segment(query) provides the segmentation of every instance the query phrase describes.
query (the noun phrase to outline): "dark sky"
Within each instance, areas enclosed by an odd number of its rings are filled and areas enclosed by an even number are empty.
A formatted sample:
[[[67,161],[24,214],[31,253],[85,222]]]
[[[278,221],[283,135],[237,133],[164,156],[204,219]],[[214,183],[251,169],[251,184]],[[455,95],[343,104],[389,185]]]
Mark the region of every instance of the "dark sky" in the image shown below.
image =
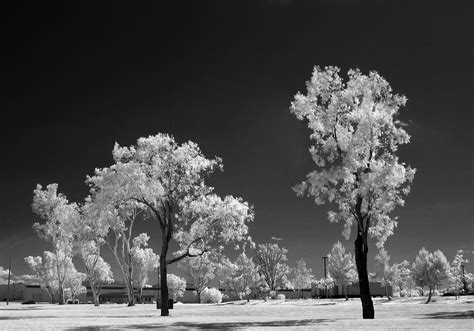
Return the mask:
[[[411,143],[400,148],[400,160],[418,168],[414,184],[405,206],[397,209],[394,214],[400,217],[398,227],[386,246],[393,261],[413,260],[420,248],[441,249],[451,261],[457,249],[469,251],[465,256],[473,260],[472,81],[472,5],[467,1],[360,1],[353,0],[287,1],[156,1],[152,3],[71,1],[58,5],[41,2],[23,3],[17,0],[14,6],[2,8],[1,51],[1,151],[0,266],[8,267],[8,245],[13,245],[13,271],[17,274],[30,272],[22,259],[28,255],[40,255],[48,246],[35,235],[31,227],[37,219],[31,211],[32,192],[36,184],[59,183],[59,189],[73,201],[82,201],[87,192],[84,176],[112,163],[111,152],[115,141],[127,146],[135,143],[137,138],[161,132],[173,134],[180,143],[189,140],[197,142],[207,157],[220,156],[224,161],[224,172],[213,175],[209,180],[218,193],[241,196],[255,206],[256,217],[250,229],[256,243],[269,242],[273,236],[282,238],[281,244],[289,249],[290,263],[294,265],[297,258],[304,258],[318,277],[322,276],[322,258],[337,239],[353,251],[353,238],[348,242],[341,236],[342,224],[330,224],[327,219],[328,206],[316,206],[310,198],[297,198],[291,187],[300,182],[313,167],[308,151],[310,130],[288,111],[296,91],[305,92],[305,81],[309,79],[314,65],[338,65],[344,72],[357,66],[364,72],[376,70],[389,81],[394,91],[409,97],[400,119],[410,124]],[[158,225],[151,222],[138,226],[151,234],[153,248],[158,246]],[[377,252],[372,248],[369,259]]]

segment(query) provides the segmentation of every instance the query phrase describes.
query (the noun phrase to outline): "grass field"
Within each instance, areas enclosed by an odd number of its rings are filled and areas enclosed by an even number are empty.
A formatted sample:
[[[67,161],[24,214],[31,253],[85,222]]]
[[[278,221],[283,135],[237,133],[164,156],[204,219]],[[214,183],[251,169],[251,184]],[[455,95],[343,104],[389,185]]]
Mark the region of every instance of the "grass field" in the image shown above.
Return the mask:
[[[340,299],[276,301],[265,302],[261,301],[235,302],[220,304],[176,304],[169,317],[160,317],[155,305],[139,305],[132,307],[115,304],[105,304],[98,307],[91,305],[67,305],[61,306],[48,304],[22,305],[18,303],[12,303],[8,306],[3,302],[0,307],[0,330],[23,329],[35,330],[48,329],[59,329],[78,330],[83,328],[92,329],[208,329],[254,328],[259,329],[279,328],[286,329],[368,329],[372,330],[389,329],[441,329],[474,330],[474,297],[461,297],[456,302],[454,297],[435,298],[436,302],[427,305],[423,304],[424,298],[401,298],[388,302],[383,299],[375,299],[375,310],[376,318],[372,320],[362,320],[360,299],[352,299],[347,302]]]

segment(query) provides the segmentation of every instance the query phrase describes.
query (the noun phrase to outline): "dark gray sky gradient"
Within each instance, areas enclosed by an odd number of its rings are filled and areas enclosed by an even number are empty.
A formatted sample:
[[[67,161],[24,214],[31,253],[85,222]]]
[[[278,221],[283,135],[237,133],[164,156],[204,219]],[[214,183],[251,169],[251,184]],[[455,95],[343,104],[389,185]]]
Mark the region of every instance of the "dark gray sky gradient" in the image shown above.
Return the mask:
[[[18,2],[2,11],[2,86],[0,96],[3,111],[0,210],[0,266],[8,267],[7,246],[14,244],[13,271],[17,274],[30,273],[22,259],[28,255],[40,255],[48,246],[35,235],[31,227],[37,219],[31,211],[32,192],[36,184],[59,183],[59,189],[73,201],[82,201],[87,192],[84,176],[112,163],[111,151],[115,140],[122,145],[134,144],[137,138],[161,132],[173,134],[178,141],[192,140],[198,143],[207,157],[220,156],[224,161],[224,172],[211,176],[210,181],[218,193],[241,196],[255,206],[256,216],[250,230],[257,243],[268,242],[273,236],[282,238],[281,244],[289,249],[290,263],[294,265],[297,258],[304,258],[317,276],[322,276],[322,259],[337,239],[353,251],[353,238],[348,242],[341,236],[342,224],[330,224],[327,219],[328,206],[316,206],[310,198],[298,198],[291,189],[314,167],[308,152],[310,131],[288,111],[289,105],[297,91],[305,92],[305,81],[309,79],[314,65],[337,65],[344,71],[357,66],[364,72],[376,70],[389,81],[394,91],[408,96],[408,105],[402,110],[401,119],[411,124],[406,129],[412,136],[411,144],[401,147],[399,155],[401,160],[417,168],[414,184],[405,206],[394,211],[400,218],[395,234],[386,244],[393,261],[413,260],[420,248],[441,249],[451,261],[457,249],[470,251],[466,256],[473,260],[472,166],[472,6],[466,1],[296,1],[196,1],[156,2],[152,5],[131,3],[74,2],[58,5]],[[139,226],[151,234],[153,247],[159,247],[158,224],[144,223]],[[369,259],[377,252],[372,248]]]

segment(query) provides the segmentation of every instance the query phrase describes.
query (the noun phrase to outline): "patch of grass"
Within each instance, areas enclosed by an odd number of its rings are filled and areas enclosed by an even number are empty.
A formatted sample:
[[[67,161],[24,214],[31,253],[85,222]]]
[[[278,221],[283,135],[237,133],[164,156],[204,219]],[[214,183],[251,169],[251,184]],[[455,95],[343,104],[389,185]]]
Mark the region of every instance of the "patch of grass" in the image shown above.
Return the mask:
[[[83,329],[175,329],[267,329],[275,327],[285,329],[383,329],[391,328],[400,329],[473,329],[474,313],[472,297],[461,300],[440,298],[439,302],[428,304],[422,304],[426,298],[401,298],[387,302],[380,299],[375,299],[375,320],[363,320],[360,299],[352,299],[348,301],[341,299],[267,301],[252,301],[248,304],[244,301],[219,304],[177,304],[169,317],[161,317],[155,305],[137,305],[131,308],[124,305],[102,305],[98,308],[91,305],[68,305],[62,306],[47,304],[34,305],[35,309],[27,309],[20,305],[0,306],[0,329]]]

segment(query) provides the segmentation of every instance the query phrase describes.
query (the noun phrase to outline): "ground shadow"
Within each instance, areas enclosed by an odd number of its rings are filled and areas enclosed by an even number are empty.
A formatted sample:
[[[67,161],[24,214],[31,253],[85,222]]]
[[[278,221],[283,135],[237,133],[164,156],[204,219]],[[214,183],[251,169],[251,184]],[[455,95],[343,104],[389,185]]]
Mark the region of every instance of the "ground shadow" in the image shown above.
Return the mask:
[[[58,318],[58,316],[39,316],[41,317],[35,316],[0,316],[0,320],[16,320],[33,319],[39,319],[54,318]]]
[[[474,310],[467,310],[469,311],[455,312],[439,312],[426,314],[424,315],[426,316],[421,318],[428,319],[473,319],[474,317]]]
[[[158,328],[170,329],[228,329],[249,328],[254,327],[254,328],[271,327],[290,327],[305,326],[309,327],[317,324],[331,322],[335,322],[335,320],[327,319],[306,319],[302,320],[286,320],[278,321],[256,322],[240,322],[218,323],[209,323],[187,322],[178,322],[170,324],[157,324],[159,323],[147,324],[121,325],[116,327],[127,329],[160,329]],[[87,327],[70,328],[67,330],[81,330],[85,329],[89,330],[114,329],[114,327],[96,326],[89,326]]]

